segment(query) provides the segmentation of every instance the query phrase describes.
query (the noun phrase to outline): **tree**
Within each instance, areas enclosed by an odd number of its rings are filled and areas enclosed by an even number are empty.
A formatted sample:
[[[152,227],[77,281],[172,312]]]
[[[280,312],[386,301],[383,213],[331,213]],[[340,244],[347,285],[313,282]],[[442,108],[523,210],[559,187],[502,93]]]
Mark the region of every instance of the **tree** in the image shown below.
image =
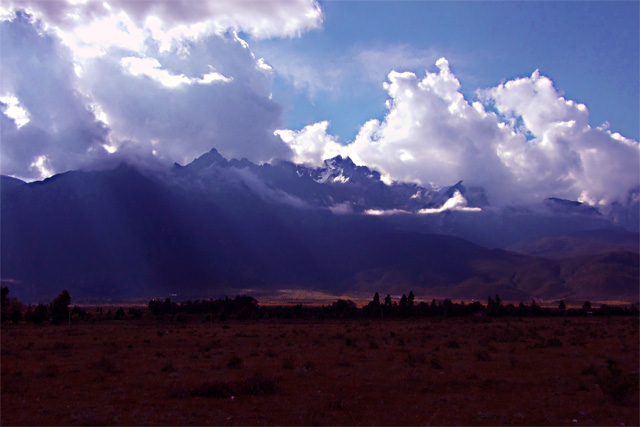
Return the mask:
[[[586,312],[591,312],[592,310],[592,306],[590,302],[591,301],[585,301],[583,305],[583,310]]]
[[[566,304],[561,300],[558,307],[559,310],[566,310]]]
[[[376,292],[373,298],[373,300],[372,302],[374,307],[379,307],[380,305],[380,297],[378,292]]]
[[[357,312],[357,307],[354,302],[350,300],[339,299],[331,305],[336,314],[340,318],[350,318],[354,317]]]
[[[16,298],[8,298],[9,290],[8,286],[3,286],[0,291],[1,299],[0,304],[1,322],[10,321],[14,323],[19,323],[22,318],[22,312],[23,306],[21,302]]]
[[[411,307],[413,305],[415,300],[415,296],[413,292],[414,291],[410,291],[408,298],[408,303]]]
[[[31,319],[33,322],[38,324],[43,322],[44,321],[48,320],[49,316],[49,310],[47,306],[42,304],[38,304],[34,310],[32,316],[31,314]]]
[[[69,305],[71,301],[71,296],[67,290],[63,290],[51,303],[51,314],[52,322],[55,324],[66,322],[69,318]]]
[[[392,300],[390,294],[387,294],[386,298],[385,296],[385,301],[384,303],[385,307],[391,307],[392,303]]]
[[[407,296],[404,294],[403,294],[400,300],[400,306],[404,307],[405,306],[407,305]]]
[[[363,309],[363,313],[367,316],[374,317],[378,317],[382,315],[382,307],[380,303],[380,297],[377,291],[374,296],[372,301],[367,304]]]
[[[1,321],[4,322],[8,320],[9,316],[9,300],[8,296],[9,292],[9,288],[6,286],[2,286],[0,296],[1,294],[0,309]]]

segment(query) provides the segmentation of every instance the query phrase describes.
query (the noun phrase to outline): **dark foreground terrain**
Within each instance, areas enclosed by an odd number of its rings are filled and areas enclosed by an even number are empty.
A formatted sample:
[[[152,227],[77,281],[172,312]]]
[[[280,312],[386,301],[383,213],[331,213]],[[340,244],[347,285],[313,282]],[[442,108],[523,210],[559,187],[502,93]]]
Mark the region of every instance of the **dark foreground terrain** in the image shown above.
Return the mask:
[[[182,317],[182,322],[156,319],[148,313],[139,320],[102,320],[64,325],[3,325],[1,337],[1,425],[554,425],[639,425],[638,395],[639,324],[636,316],[609,317],[495,318],[482,317],[387,320],[366,319],[313,321],[203,322],[203,316]]]

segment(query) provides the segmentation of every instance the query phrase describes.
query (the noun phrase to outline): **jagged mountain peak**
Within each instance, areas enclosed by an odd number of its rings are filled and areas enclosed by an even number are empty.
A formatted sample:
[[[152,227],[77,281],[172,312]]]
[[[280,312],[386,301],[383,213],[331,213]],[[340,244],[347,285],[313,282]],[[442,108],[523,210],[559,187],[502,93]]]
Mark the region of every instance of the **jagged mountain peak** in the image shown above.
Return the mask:
[[[357,166],[355,164],[349,156],[343,158],[340,154],[332,158],[324,160],[324,165],[327,167],[338,167],[349,168],[353,169]]]
[[[184,166],[179,165],[178,163],[174,163],[174,170],[187,170],[192,172],[201,171],[208,169],[212,167],[225,167],[229,163],[214,147],[211,150],[203,154],[195,159],[191,162]]]
[[[553,197],[551,197],[544,200],[544,205],[550,209],[553,213],[560,214],[570,214],[593,215],[599,216],[602,214],[595,208],[584,203]]]

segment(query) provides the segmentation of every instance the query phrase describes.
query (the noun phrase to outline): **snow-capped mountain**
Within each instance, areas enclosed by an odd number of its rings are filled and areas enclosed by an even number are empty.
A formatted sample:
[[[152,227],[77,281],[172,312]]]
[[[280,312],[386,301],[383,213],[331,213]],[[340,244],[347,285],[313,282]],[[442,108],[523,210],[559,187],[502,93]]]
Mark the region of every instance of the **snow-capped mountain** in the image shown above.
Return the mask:
[[[462,182],[442,189],[425,188],[413,183],[384,183],[379,173],[340,157],[327,160],[320,168],[285,162],[257,165],[247,160],[225,159],[214,149],[185,166],[177,165],[165,172],[141,170],[124,164],[112,170],[62,173],[41,182],[27,183],[3,176],[0,188],[1,281],[12,284],[12,294],[28,299],[49,299],[65,287],[80,297],[127,298],[178,293],[202,296],[214,296],[235,289],[297,288],[339,291],[402,291],[412,288],[417,294],[476,298],[497,293],[509,298],[582,298],[588,295],[573,273],[589,271],[591,293],[614,298],[637,298],[638,262],[637,233],[628,233],[592,207],[575,202],[551,198],[538,206],[498,208],[490,205],[481,188],[466,187]],[[572,255],[581,255],[564,269],[563,248]],[[618,283],[615,292],[606,293],[611,280]],[[531,257],[526,254],[553,255],[553,259]],[[511,246],[521,254],[504,251]],[[611,251],[624,255],[608,257]]]
[[[335,213],[361,213],[369,211],[390,211],[416,213],[424,209],[441,207],[458,192],[465,200],[465,205],[471,207],[481,207],[490,205],[481,187],[468,189],[460,182],[451,187],[440,189],[426,188],[413,183],[385,183],[381,178],[380,173],[365,166],[358,166],[349,158],[338,156],[324,161],[324,165],[320,167],[313,167],[281,161],[272,164],[256,165],[244,159],[227,161],[214,149],[185,166],[175,165],[173,173],[180,177],[182,184],[199,185],[202,189],[211,192],[223,191],[229,184],[238,186],[241,182],[248,188],[252,188],[259,184],[260,188],[255,191],[278,193],[279,199],[285,201],[297,200],[306,207],[328,209]]]

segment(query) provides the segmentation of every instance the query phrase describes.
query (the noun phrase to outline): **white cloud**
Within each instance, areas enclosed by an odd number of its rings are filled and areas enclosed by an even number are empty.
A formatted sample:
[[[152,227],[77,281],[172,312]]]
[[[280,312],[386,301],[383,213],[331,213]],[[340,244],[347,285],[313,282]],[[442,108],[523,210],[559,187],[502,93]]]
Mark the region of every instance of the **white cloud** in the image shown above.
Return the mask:
[[[186,39],[192,40],[211,35],[219,35],[227,31],[246,32],[255,38],[290,37],[300,36],[303,32],[318,28],[322,25],[322,10],[315,0],[274,0],[267,2],[262,1],[204,0],[200,1],[180,0],[167,1],[161,0],[136,1],[124,0],[91,0],[82,2],[27,0],[9,0],[4,3],[5,16],[9,10],[24,9],[58,30],[67,44],[77,52],[84,49],[84,53],[92,55],[103,52],[107,45],[140,52],[148,32],[161,46],[162,50],[169,50],[174,42]]]
[[[445,202],[441,207],[437,208],[427,208],[419,210],[417,214],[432,214],[441,213],[447,211],[479,212],[483,209],[475,207],[468,207],[468,202],[464,197],[459,191],[455,191],[452,197]]]
[[[478,92],[480,101],[470,102],[461,94],[459,81],[452,72],[446,59],[442,58],[436,62],[438,72],[427,72],[421,80],[413,73],[391,71],[384,86],[389,96],[387,103],[388,111],[383,121],[371,120],[363,125],[354,141],[338,150],[341,155],[351,157],[355,163],[378,169],[386,177],[400,181],[417,181],[425,185],[445,186],[461,180],[468,184],[484,187],[491,203],[498,204],[532,201],[551,196],[588,201],[593,204],[606,204],[626,198],[629,190],[638,186],[639,156],[640,150],[637,142],[613,133],[606,128],[591,128],[588,123],[589,115],[587,106],[562,98],[549,79],[536,72],[530,77],[512,80],[496,87]],[[330,157],[323,147],[334,156],[336,139],[326,133],[326,127],[314,124],[297,133],[289,131],[286,141],[298,152],[309,150],[315,153],[314,162]],[[305,141],[302,135],[313,134],[313,141]]]
[[[364,91],[368,91],[379,88],[379,85],[394,68],[411,69],[423,69],[438,58],[434,51],[417,49],[406,45],[396,45],[361,48],[321,54],[314,52],[310,55],[308,51],[298,51],[284,50],[279,46],[271,44],[258,44],[257,48],[260,55],[267,56],[276,73],[296,90],[300,92],[305,92],[312,101],[319,96],[337,97],[346,94],[353,96],[359,96]]]
[[[2,76],[0,94],[11,94],[2,105],[2,141],[0,165],[5,173],[33,180],[73,168],[96,167],[106,162],[127,161],[146,164],[187,162],[216,146],[226,157],[245,157],[257,162],[291,157],[291,149],[272,133],[282,126],[282,108],[270,99],[273,73],[263,59],[257,59],[236,32],[244,31],[255,37],[289,37],[319,26],[323,19],[318,3],[309,0],[264,2],[192,1],[117,1],[55,2],[19,1],[3,2],[0,24],[2,43],[0,69]]]
[[[613,133],[605,127],[593,128],[589,126],[589,113],[586,106],[560,96],[550,79],[540,75],[537,70],[531,77],[512,80],[496,87],[478,92],[485,101],[493,102],[495,107],[508,121],[515,122],[521,120],[526,132],[534,137],[527,142],[502,146],[501,159],[515,174],[517,180],[524,183],[524,187],[538,192],[587,201],[593,204],[606,204],[626,198],[629,190],[638,186],[639,156],[640,152],[638,142]]]
[[[109,119],[112,140],[129,141],[129,147],[148,152],[155,150],[158,159],[168,162],[186,163],[215,146],[224,157],[247,158],[256,162],[265,162],[277,158],[291,158],[291,149],[273,134],[282,124],[282,109],[270,99],[271,76],[258,68],[254,56],[230,35],[221,37],[215,36],[185,44],[191,53],[187,60],[180,59],[174,51],[143,58],[119,58],[113,54],[87,60],[81,84],[83,92],[90,93],[93,100],[100,105]]]
[[[203,75],[202,78],[191,78],[187,77],[183,74],[175,75],[162,68],[160,63],[157,59],[153,58],[125,57],[121,61],[122,66],[134,76],[144,75],[158,82],[164,86],[170,88],[197,83],[200,84],[210,84],[216,82],[223,82],[228,83],[234,80],[218,73],[210,66],[211,72]]]
[[[439,56],[434,50],[417,49],[411,46],[405,45],[394,45],[390,46],[383,46],[375,48],[366,48],[359,51],[353,56],[358,72],[362,73],[368,80],[378,83],[386,78],[389,73],[395,69],[402,69],[406,70],[417,69],[423,69],[430,64],[437,60]]]
[[[1,115],[0,132],[0,166],[2,173],[28,179],[38,179],[46,177],[53,173],[69,170],[98,157],[105,152],[102,146],[106,141],[107,131],[105,124],[96,119],[88,98],[77,90],[77,76],[74,71],[71,52],[61,45],[58,39],[21,15],[12,21],[0,21],[0,38],[2,45],[0,52],[0,93],[15,97],[14,108],[4,108]],[[22,113],[18,116],[20,109],[28,115],[28,122]]]
[[[0,102],[2,105],[3,113],[8,117],[14,121],[18,129],[27,124],[30,120],[28,111],[22,107],[18,99],[15,95],[7,95],[0,98]]]
[[[307,126],[300,131],[286,130],[278,130],[274,133],[291,147],[294,153],[293,161],[297,163],[307,163],[316,166],[321,165],[324,159],[332,158],[341,153],[343,147],[339,144],[335,138],[327,134],[329,124],[328,120]]]
[[[185,84],[191,83],[191,79],[182,74],[178,75],[174,75],[166,70],[161,68],[161,64],[154,58],[125,57],[121,61],[122,66],[134,76],[145,75],[167,87],[176,87]]]
[[[407,210],[395,209],[388,210],[372,209],[368,209],[364,211],[365,216],[366,215],[373,216],[384,216],[391,215],[404,214],[408,214],[411,212],[405,211]]]

